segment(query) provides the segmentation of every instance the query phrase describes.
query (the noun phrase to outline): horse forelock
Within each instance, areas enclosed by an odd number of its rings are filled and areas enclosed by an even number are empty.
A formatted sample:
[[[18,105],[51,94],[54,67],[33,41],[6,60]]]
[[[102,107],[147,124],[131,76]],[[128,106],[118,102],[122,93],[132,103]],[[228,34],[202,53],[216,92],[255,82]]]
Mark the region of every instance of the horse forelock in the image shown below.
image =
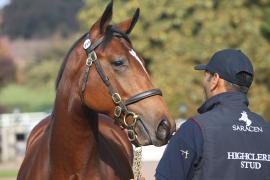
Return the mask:
[[[102,41],[102,45],[104,48],[109,44],[113,37],[123,38],[124,39],[130,44],[132,44],[130,38],[129,40],[129,36],[125,33],[119,30],[114,26],[110,25],[105,33],[103,43]]]

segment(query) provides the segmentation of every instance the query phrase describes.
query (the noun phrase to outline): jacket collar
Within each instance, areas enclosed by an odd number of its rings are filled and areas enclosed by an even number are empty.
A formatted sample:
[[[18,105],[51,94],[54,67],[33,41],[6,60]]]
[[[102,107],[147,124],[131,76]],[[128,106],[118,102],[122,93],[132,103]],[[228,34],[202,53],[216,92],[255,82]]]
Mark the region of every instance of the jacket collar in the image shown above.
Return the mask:
[[[204,102],[198,110],[198,113],[202,114],[212,109],[216,106],[220,104],[239,105],[237,106],[242,105],[248,106],[249,104],[248,100],[245,94],[238,92],[226,92],[214,96]]]

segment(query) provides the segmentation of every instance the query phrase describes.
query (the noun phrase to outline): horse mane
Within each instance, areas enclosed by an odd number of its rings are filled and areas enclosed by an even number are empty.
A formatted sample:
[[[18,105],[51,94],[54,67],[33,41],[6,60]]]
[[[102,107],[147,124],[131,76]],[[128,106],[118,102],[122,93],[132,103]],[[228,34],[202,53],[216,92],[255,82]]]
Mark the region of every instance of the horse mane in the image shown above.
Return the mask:
[[[58,89],[59,83],[61,79],[66,65],[68,60],[68,58],[72,51],[84,37],[85,37],[87,33],[86,33],[80,37],[71,47],[65,57],[63,61],[57,76],[55,84],[55,88],[56,90]]]

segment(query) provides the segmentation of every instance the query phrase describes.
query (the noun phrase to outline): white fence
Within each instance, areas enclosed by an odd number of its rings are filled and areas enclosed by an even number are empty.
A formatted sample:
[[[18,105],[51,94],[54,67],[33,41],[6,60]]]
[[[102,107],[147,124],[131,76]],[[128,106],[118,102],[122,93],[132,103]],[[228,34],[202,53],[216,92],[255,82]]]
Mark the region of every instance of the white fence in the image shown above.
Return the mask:
[[[47,113],[43,112],[40,112],[36,113],[22,113],[4,114],[0,114],[0,160],[2,161],[13,160],[24,156],[25,149],[27,138],[30,132],[35,125],[42,119],[47,116]]]

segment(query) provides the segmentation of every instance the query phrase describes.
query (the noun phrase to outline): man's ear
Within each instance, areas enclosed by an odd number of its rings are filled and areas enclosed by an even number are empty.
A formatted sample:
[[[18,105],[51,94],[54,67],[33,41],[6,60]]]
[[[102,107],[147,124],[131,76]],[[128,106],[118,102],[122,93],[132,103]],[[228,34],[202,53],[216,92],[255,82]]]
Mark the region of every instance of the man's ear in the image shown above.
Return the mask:
[[[210,88],[211,91],[213,91],[217,89],[217,87],[218,89],[221,84],[221,80],[222,80],[218,74],[216,73],[215,72],[211,79]]]

